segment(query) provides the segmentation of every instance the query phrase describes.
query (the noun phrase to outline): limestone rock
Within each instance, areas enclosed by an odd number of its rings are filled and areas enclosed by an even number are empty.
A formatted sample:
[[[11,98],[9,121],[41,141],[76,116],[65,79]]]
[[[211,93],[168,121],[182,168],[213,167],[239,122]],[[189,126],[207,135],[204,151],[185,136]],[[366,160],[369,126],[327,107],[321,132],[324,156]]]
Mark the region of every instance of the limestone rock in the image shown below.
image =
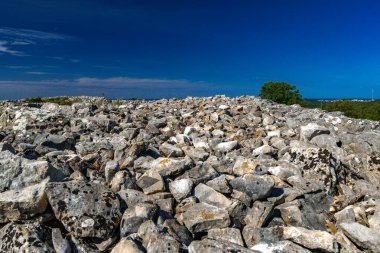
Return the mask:
[[[220,253],[231,252],[250,253],[257,253],[257,251],[251,250],[243,247],[239,245],[227,242],[207,239],[204,239],[200,241],[194,241],[190,244],[188,249],[190,253]]]
[[[42,182],[46,178],[50,175],[51,168],[47,161],[34,161],[26,159],[20,157],[15,155],[8,151],[0,152],[0,173],[1,177],[0,184],[0,192],[10,189],[20,189],[26,186]]]
[[[212,188],[204,184],[200,183],[195,187],[194,191],[194,195],[198,198],[200,202],[203,202],[217,207],[226,209],[227,208],[231,206],[232,202],[226,197],[222,194],[216,191]]]
[[[157,171],[153,170],[150,170],[144,174],[137,180],[136,184],[143,190],[145,194],[151,194],[159,192],[162,192],[164,189],[164,182],[161,176]]]
[[[309,253],[313,252],[309,250],[298,245],[290,241],[284,240],[285,241],[271,242],[261,242],[251,247],[250,249],[255,250],[258,252],[263,253]]]
[[[43,225],[39,224],[28,223],[24,224],[18,224],[11,222],[1,228],[0,233],[0,252],[26,252],[47,253],[54,252],[54,250],[51,235],[51,230],[47,227]]]
[[[113,248],[111,252],[112,253],[143,253],[146,252],[137,245],[134,241],[127,239],[121,239]]]
[[[193,182],[189,179],[183,178],[185,179],[179,179],[171,182],[169,185],[170,192],[172,193],[175,199],[179,202],[188,196],[189,196],[193,186]]]
[[[315,230],[311,230],[300,227],[283,227],[283,238],[292,241],[309,249],[314,250],[318,250],[328,252],[338,252],[338,246],[334,236],[326,232],[322,231]]]
[[[369,228],[358,223],[350,222],[352,223],[341,223],[340,226],[345,235],[357,245],[358,245],[362,248],[374,253],[379,251],[380,247],[380,234],[375,230]]]
[[[0,223],[4,223],[9,221],[13,221],[27,219],[44,212],[46,210],[48,203],[47,198],[45,192],[45,187],[48,180],[44,180],[44,181],[38,184],[29,186],[18,190],[13,190],[7,191],[0,193]]]
[[[52,242],[56,253],[71,253],[71,247],[69,243],[69,241],[64,238],[63,237],[61,232],[59,228],[53,228],[52,231]]]
[[[244,244],[241,235],[240,230],[235,228],[223,228],[221,229],[215,228],[210,230],[209,229],[207,237],[210,239],[218,241],[223,241],[228,242],[242,246],[244,246]]]
[[[214,149],[217,151],[222,152],[228,152],[232,150],[237,147],[238,144],[237,141],[230,141],[228,142],[223,142],[216,145]]]
[[[203,232],[207,231],[212,228],[221,228],[228,227],[230,223],[230,219],[228,213],[223,209],[210,205],[206,203],[197,203],[188,209],[183,215],[185,224],[189,231],[193,233]]]
[[[245,175],[241,177],[238,177],[230,181],[230,185],[235,189],[238,191],[246,193],[253,201],[263,199],[269,196],[271,192],[274,185],[274,181],[271,177],[266,175],[262,176],[259,176],[248,174]]]
[[[46,193],[51,206],[57,219],[61,221],[67,231],[78,237],[89,237],[104,238],[110,236],[116,229],[119,223],[121,214],[119,201],[114,193],[98,183],[88,183],[81,181],[71,181],[59,183],[49,183],[46,187]]]
[[[157,210],[157,206],[153,204],[145,203],[140,203],[128,208],[124,213],[122,217],[120,228],[120,233],[121,237],[123,237],[129,235],[129,234],[137,232],[141,224],[145,221],[153,219],[156,214]]]
[[[322,134],[329,134],[330,132],[328,129],[315,123],[309,123],[308,125],[302,126],[300,128],[300,136],[301,140],[305,141],[309,141],[315,137]]]

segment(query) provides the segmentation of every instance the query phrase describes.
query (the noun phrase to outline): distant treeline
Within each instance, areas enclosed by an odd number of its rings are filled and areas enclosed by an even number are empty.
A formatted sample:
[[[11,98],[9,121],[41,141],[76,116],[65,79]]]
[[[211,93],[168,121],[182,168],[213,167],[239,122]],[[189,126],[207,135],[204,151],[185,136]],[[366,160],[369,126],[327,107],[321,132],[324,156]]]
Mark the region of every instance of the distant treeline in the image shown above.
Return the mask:
[[[373,120],[380,121],[380,100],[370,101],[354,101],[347,99],[340,100],[336,101],[324,101],[306,100],[306,99],[299,102],[302,107],[309,108],[319,108],[330,112],[335,111],[339,111],[343,112],[345,116],[356,118]]]

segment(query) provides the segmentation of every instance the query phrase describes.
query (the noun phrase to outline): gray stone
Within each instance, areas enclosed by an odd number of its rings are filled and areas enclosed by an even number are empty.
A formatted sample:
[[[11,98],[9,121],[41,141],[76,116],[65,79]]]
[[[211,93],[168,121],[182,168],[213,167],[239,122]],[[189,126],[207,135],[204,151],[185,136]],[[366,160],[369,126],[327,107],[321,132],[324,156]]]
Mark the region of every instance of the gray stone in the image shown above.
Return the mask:
[[[351,240],[357,245],[364,249],[368,250],[368,252],[379,252],[380,246],[380,235],[377,231],[362,225],[358,223],[352,223],[341,223],[339,226],[347,237]]]
[[[250,226],[253,227],[262,227],[266,222],[271,214],[273,207],[273,203],[267,202],[265,202],[255,201],[252,207],[247,213],[244,219],[245,224]]]
[[[122,170],[124,171],[120,171],[116,172],[109,185],[112,191],[117,192],[124,189],[131,189],[136,188],[135,185],[135,177],[127,170]]]
[[[377,203],[374,214],[368,219],[369,227],[377,231],[380,231],[380,203]]]
[[[342,223],[346,223],[355,222],[355,213],[352,208],[348,207],[340,211],[335,213],[334,215],[335,221],[336,219],[336,224]]]
[[[53,228],[52,231],[52,242],[56,253],[71,253],[71,247],[68,240],[64,238],[63,237],[61,232],[59,228]]]
[[[185,153],[187,157],[188,156],[195,161],[203,161],[207,160],[210,155],[210,153],[206,151],[205,150],[203,147],[195,148],[188,146],[184,146],[186,147],[182,147],[182,149]]]
[[[183,178],[185,179],[180,179],[170,182],[169,187],[170,191],[173,195],[175,199],[179,202],[188,196],[189,196],[193,186],[193,182],[189,179]]]
[[[264,145],[262,146],[261,146],[253,150],[252,153],[253,156],[268,155],[274,154],[273,153],[274,151],[272,147],[268,145]]]
[[[180,157],[184,156],[184,152],[179,148],[175,146],[168,143],[163,143],[159,148],[160,152],[166,157]]]
[[[46,193],[50,204],[54,212],[56,218],[61,221],[67,231],[78,237],[91,237],[102,238],[109,237],[116,229],[119,223],[121,214],[119,201],[114,193],[106,188],[102,185],[94,182],[88,183],[81,181],[70,181],[61,183],[49,183],[46,187]]]
[[[301,172],[299,168],[296,166],[290,163],[282,162],[279,166],[271,167],[268,170],[269,173],[276,176],[285,181],[288,177],[295,176],[301,176]]]
[[[203,232],[207,231],[212,228],[221,228],[228,227],[230,223],[230,219],[227,211],[223,209],[210,205],[206,203],[197,203],[192,206],[185,212],[183,214],[185,225],[190,232],[194,233]]]
[[[222,175],[220,176],[215,178],[207,182],[206,185],[221,193],[228,194],[232,193],[232,189],[228,182],[228,178],[230,178],[226,175]]]
[[[157,171],[153,170],[150,170],[145,173],[137,180],[136,184],[143,190],[145,194],[151,194],[164,191],[164,182],[161,176]]]
[[[252,246],[264,241],[269,242],[275,242],[280,240],[281,238],[282,228],[276,227],[265,228],[261,228],[249,226],[245,226],[243,229],[242,234],[245,242],[248,247],[252,247]]]
[[[11,222],[1,228],[0,233],[0,252],[22,252],[49,253],[54,251],[51,235],[51,230],[47,227],[43,225],[39,224],[28,223],[24,224],[18,224]]]
[[[189,245],[193,239],[192,236],[192,235],[186,227],[180,224],[174,219],[166,219],[163,224],[163,227],[167,229],[168,234],[178,241],[184,243],[185,245]]]
[[[311,230],[300,227],[283,227],[283,239],[289,240],[309,249],[314,250],[319,250],[323,252],[339,252],[338,245],[334,237],[330,234],[324,231],[315,230]]]
[[[290,241],[284,240],[285,241],[271,242],[261,242],[251,247],[250,249],[255,250],[261,253],[311,253],[311,251],[300,246]]]
[[[137,232],[139,228],[142,223],[148,220],[152,220],[156,214],[158,209],[156,205],[147,203],[140,203],[128,208],[124,213],[122,217],[120,228],[120,237],[124,237],[132,233],[133,233]]]
[[[249,159],[242,157],[238,157],[234,165],[233,170],[234,175],[239,176],[241,176],[245,174],[256,174],[255,171],[255,170],[258,165],[257,161]]]
[[[221,229],[217,228],[213,228],[215,229],[210,229],[207,236],[208,238],[213,240],[220,241],[228,242],[242,246],[244,246],[244,243],[239,229],[235,228],[223,228]]]
[[[151,239],[156,240],[160,233],[159,229],[156,225],[152,220],[146,220],[140,225],[137,231],[138,236],[142,239],[143,244],[146,246]]]
[[[274,182],[271,176],[263,175],[265,176],[259,176],[248,174],[245,175],[234,179],[230,181],[230,184],[235,190],[246,193],[254,201],[263,199],[269,196],[271,192],[274,185]]]
[[[27,186],[38,183],[42,182],[46,178],[52,173],[52,169],[48,162],[44,161],[34,161],[19,157],[15,155],[8,151],[0,152],[0,192],[11,189],[20,189]]]
[[[328,149],[337,148],[336,141],[332,136],[326,134],[322,134],[314,137],[311,141],[311,143],[316,145],[317,146],[321,148]]]
[[[146,247],[147,251],[147,253],[154,253],[158,252],[171,253],[178,253],[179,251],[179,246],[180,246],[178,242],[169,236],[160,235],[157,239],[150,240]]]
[[[36,137],[34,141],[34,145],[36,145],[36,151],[41,154],[45,154],[52,151],[59,150],[74,150],[75,143],[74,139],[59,135],[45,134],[41,134]]]
[[[45,188],[47,181],[47,179],[42,182],[38,184],[29,186],[18,190],[13,190],[7,191],[0,193],[0,223],[5,223],[11,221],[21,220],[30,218],[38,214],[42,213],[46,210],[48,203],[47,198],[45,192]]]
[[[219,173],[210,165],[205,163],[201,165],[198,165],[185,172],[182,176],[178,177],[178,179],[180,179],[187,178],[192,180],[195,186],[196,185],[200,183],[205,183],[210,180],[217,177]]]
[[[190,253],[223,253],[230,252],[249,253],[257,253],[257,251],[251,250],[243,247],[239,245],[227,242],[207,239],[204,239],[200,241],[194,241],[190,244],[188,249]]]
[[[195,187],[194,191],[194,195],[198,198],[200,202],[203,202],[217,207],[226,209],[227,208],[231,206],[232,202],[231,200],[230,200],[222,194],[216,191],[212,188],[204,184],[200,183]]]
[[[108,161],[105,166],[105,176],[106,182],[110,183],[115,175],[119,170],[119,166],[117,162],[118,161],[111,160],[113,161]]]
[[[221,152],[225,152],[225,153],[230,151],[237,147],[238,143],[237,141],[231,141],[227,142],[223,142],[218,144],[214,147],[214,150]]]
[[[285,203],[284,205],[277,206],[276,209],[280,211],[281,216],[282,220],[286,223],[287,226],[292,226],[299,227],[304,226],[303,218],[303,215],[300,210],[298,206],[294,204],[289,203]]]
[[[302,126],[300,128],[300,139],[303,141],[309,141],[315,137],[315,136],[323,134],[329,134],[330,132],[327,128],[319,125],[315,123],[309,123],[308,125]]]
[[[191,159],[184,157],[186,158],[180,159],[182,160],[171,158],[158,158],[149,163],[148,168],[149,168],[156,171],[160,173],[161,176],[168,176],[177,175],[187,170],[192,163]]]
[[[139,203],[153,203],[153,198],[150,196],[146,195],[142,192],[137,190],[131,189],[126,189],[118,192],[117,193],[122,209],[123,210],[124,210],[129,206],[133,206]]]
[[[115,246],[114,246],[111,252],[112,253],[144,253],[145,251],[138,246],[138,244],[131,240],[122,238]]]

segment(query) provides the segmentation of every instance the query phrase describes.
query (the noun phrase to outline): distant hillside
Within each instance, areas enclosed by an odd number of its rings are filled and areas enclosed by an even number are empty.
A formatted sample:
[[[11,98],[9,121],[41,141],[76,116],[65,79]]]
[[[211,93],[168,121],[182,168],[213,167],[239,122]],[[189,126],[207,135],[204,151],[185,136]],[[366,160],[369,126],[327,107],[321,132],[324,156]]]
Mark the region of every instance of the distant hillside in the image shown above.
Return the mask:
[[[362,101],[356,100],[350,100],[346,99],[340,100],[334,100],[330,101],[326,100],[309,100],[307,99],[301,102],[301,106],[307,108],[319,108],[330,112],[335,111],[339,111],[343,112],[346,116],[356,118],[374,120],[380,121],[380,100],[370,101],[360,100]]]

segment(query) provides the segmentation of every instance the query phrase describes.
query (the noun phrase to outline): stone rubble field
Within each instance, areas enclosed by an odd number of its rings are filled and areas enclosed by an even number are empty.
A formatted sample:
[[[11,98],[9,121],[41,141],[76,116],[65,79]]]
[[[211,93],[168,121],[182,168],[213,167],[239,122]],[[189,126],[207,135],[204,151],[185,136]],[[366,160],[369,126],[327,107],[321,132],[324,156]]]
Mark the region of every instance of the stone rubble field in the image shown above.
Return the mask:
[[[296,105],[288,106],[249,96],[233,98],[217,96],[208,98],[165,99],[152,101],[132,100],[117,105],[98,98],[82,98],[82,102],[66,106],[48,103],[36,104],[19,101],[0,101],[0,252],[55,252],[59,253],[84,252],[138,253],[143,252],[184,252],[197,253],[220,252],[332,252],[380,252],[380,122],[347,118],[340,113],[327,113],[318,109],[304,109]]]

